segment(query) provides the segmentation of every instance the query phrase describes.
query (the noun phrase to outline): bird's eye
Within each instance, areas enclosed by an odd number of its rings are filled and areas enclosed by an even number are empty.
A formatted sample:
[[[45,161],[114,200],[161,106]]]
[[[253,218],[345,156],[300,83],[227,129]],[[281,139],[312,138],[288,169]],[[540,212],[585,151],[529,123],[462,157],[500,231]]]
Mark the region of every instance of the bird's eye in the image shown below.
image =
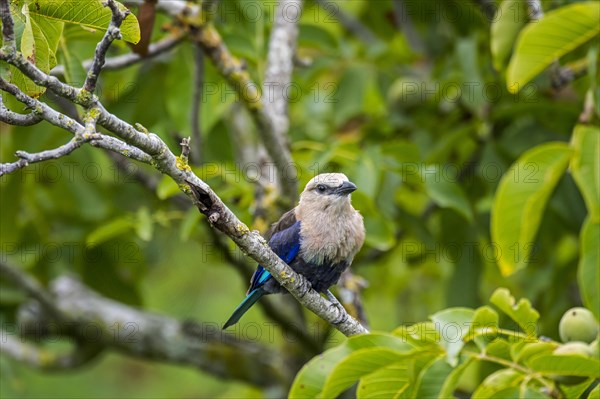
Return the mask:
[[[318,186],[317,184],[317,189],[319,193],[323,193],[327,190],[326,189],[325,185],[321,184],[319,184]]]

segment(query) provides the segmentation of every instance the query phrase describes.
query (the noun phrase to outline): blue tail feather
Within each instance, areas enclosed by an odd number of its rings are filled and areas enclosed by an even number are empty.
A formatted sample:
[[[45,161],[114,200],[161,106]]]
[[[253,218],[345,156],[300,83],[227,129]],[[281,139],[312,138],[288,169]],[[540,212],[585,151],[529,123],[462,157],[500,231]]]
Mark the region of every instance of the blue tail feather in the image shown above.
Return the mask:
[[[245,299],[240,303],[231,316],[226,322],[222,328],[225,329],[232,325],[236,324],[239,320],[262,296],[266,294],[262,287],[260,287],[255,289],[247,295]]]

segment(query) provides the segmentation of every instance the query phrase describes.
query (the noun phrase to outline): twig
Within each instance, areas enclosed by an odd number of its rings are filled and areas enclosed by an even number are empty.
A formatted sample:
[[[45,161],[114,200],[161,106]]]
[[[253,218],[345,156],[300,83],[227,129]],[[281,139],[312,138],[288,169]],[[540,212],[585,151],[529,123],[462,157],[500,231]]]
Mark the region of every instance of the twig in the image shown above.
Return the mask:
[[[200,117],[202,109],[202,96],[204,85],[204,55],[200,46],[193,44],[194,58],[194,63],[195,71],[194,75],[193,92],[191,104],[191,117],[192,145],[192,162],[194,165],[198,165],[202,164],[202,153],[203,147],[201,126]]]
[[[44,103],[34,99],[28,96],[18,89],[15,85],[11,84],[0,78],[0,89],[14,95],[16,99],[23,103],[28,107],[32,109],[45,120],[54,125],[62,128],[76,135],[84,135],[85,129],[81,124],[65,115],[54,110]],[[102,135],[102,140],[93,138],[89,141],[91,145],[117,152],[130,158],[146,163],[152,163],[152,158],[147,154],[135,147],[129,145],[116,138],[110,136]]]
[[[67,155],[83,145],[83,144],[92,140],[102,140],[102,134],[93,134],[85,137],[81,137],[77,136],[72,138],[68,143],[54,149],[35,153],[28,153],[24,151],[16,151],[15,155],[20,158],[17,162],[0,164],[0,176],[1,176],[7,173],[11,173],[17,170],[25,167],[30,164],[37,163],[52,159],[57,159]]]
[[[6,108],[3,102],[2,95],[0,95],[0,121],[8,124],[20,126],[29,126],[34,125],[42,121],[43,119],[39,114],[34,111],[28,114],[21,114],[10,110]]]
[[[91,66],[88,72],[83,88],[88,92],[93,93],[95,90],[98,78],[104,64],[106,53],[114,40],[122,38],[120,27],[123,21],[129,14],[129,10],[121,11],[116,3],[112,0],[107,0],[107,5],[110,9],[112,13],[111,21],[102,39],[98,44],[95,51],[95,55]]]
[[[317,4],[331,13],[346,29],[368,45],[372,46],[380,43],[380,41],[374,33],[357,19],[340,8],[336,3],[326,0],[314,0]]]
[[[110,70],[119,70],[156,57],[172,49],[182,42],[183,38],[182,34],[175,34],[150,45],[147,54],[143,56],[133,52],[126,54],[105,59],[104,65],[102,68],[103,71]],[[52,69],[50,73],[55,76],[63,76],[65,72],[65,67],[62,65],[57,65]],[[84,69],[90,69],[92,66],[93,60],[85,60],[83,64]]]
[[[95,95],[63,83],[55,77],[46,74],[26,59],[22,54],[3,47],[0,51],[0,59],[6,61],[17,68],[38,85],[45,87],[62,97],[87,108],[96,107],[99,113],[98,123],[118,136],[138,148],[137,152],[145,152],[149,155],[159,157],[164,165],[172,165],[172,174],[176,168],[175,157],[168,149],[165,143],[157,136],[146,131],[140,131],[107,111]],[[49,111],[61,115],[49,107],[45,106]],[[32,100],[41,105],[46,104]],[[20,91],[13,85],[9,85],[15,87],[16,91]],[[72,128],[66,129],[73,132]]]
[[[0,0],[0,12],[2,23],[3,46],[6,46],[14,51],[16,48],[14,33],[14,26],[10,11],[10,6],[8,0]]]

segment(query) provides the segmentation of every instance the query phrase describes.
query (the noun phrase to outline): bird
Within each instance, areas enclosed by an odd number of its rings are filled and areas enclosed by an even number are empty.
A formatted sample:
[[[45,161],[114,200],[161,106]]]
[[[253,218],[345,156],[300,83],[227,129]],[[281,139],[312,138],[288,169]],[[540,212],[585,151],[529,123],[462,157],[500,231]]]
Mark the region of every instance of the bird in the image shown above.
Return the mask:
[[[284,214],[271,228],[266,238],[271,249],[296,272],[302,274],[308,281],[312,289],[320,293],[325,293],[334,304],[341,306],[329,290],[339,279],[343,271],[347,269],[362,246],[365,238],[365,229],[362,215],[351,205],[351,193],[358,189],[343,173],[322,173],[314,177],[308,182],[300,196],[297,206]],[[223,326],[223,330],[237,323],[242,316],[264,295],[287,292],[263,265],[258,265],[251,279],[249,288],[246,296]]]

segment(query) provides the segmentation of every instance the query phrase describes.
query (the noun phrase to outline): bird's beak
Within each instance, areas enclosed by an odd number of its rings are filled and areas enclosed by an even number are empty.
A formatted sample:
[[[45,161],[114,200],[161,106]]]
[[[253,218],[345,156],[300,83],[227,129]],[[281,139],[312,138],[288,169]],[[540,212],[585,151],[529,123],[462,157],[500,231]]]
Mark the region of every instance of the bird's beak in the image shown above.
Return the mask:
[[[354,183],[347,181],[342,184],[342,185],[335,189],[335,193],[338,195],[342,196],[347,195],[357,190],[357,186]]]

